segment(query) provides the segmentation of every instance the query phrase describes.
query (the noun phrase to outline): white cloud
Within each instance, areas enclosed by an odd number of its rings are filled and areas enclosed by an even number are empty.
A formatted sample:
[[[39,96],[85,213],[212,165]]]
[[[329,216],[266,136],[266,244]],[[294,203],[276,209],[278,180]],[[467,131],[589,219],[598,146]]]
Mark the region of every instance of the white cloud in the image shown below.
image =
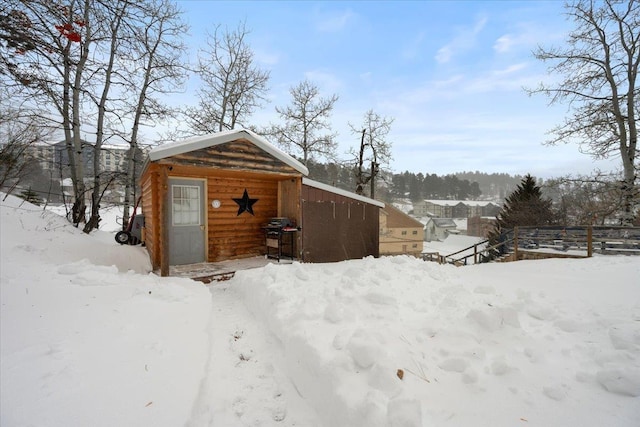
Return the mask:
[[[515,43],[514,39],[512,35],[507,34],[500,37],[495,42],[493,47],[496,52],[501,53],[505,53],[511,50]]]
[[[331,33],[336,32],[343,30],[352,19],[356,15],[350,10],[344,10],[344,11],[327,14],[321,17],[316,23],[316,29],[321,32],[327,32]]]
[[[439,63],[445,63],[450,61],[453,56],[460,53],[468,50],[474,46],[477,37],[484,28],[489,19],[485,16],[481,16],[476,19],[475,24],[471,27],[466,27],[460,28],[457,35],[448,43],[439,49],[435,57],[436,61]]]
[[[496,39],[493,45],[493,50],[498,54],[508,54],[526,51],[530,52],[536,45],[541,44],[553,43],[557,41],[561,41],[565,36],[566,32],[563,28],[561,31],[539,23],[523,22],[518,22],[511,25],[511,31],[502,35]]]
[[[449,62],[452,56],[452,48],[450,45],[446,45],[439,49],[435,57],[436,61],[439,63],[444,63]]]
[[[516,72],[522,70],[527,67],[526,63],[521,62],[521,63],[512,64],[505,68],[500,70],[494,70],[493,74],[498,76],[511,74]]]

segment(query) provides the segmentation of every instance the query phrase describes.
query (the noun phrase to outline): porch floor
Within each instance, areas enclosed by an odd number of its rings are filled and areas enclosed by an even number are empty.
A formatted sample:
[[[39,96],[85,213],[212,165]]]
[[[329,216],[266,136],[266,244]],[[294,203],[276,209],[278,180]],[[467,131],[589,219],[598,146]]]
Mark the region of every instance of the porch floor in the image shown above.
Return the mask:
[[[264,256],[257,256],[248,258],[229,260],[211,263],[206,262],[200,263],[170,266],[169,271],[169,276],[189,278],[206,283],[210,283],[213,281],[220,281],[227,280],[234,276],[236,271],[263,267],[270,263],[289,264],[296,260],[284,259],[280,259],[280,261]]]

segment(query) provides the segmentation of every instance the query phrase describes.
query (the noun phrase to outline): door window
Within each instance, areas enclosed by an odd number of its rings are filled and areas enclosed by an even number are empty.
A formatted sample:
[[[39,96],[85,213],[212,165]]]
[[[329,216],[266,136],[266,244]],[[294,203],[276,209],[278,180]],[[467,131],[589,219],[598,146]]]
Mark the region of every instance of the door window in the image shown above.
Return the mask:
[[[198,186],[182,185],[172,185],[172,211],[173,225],[177,226],[200,225],[201,208],[200,199],[200,189]]]

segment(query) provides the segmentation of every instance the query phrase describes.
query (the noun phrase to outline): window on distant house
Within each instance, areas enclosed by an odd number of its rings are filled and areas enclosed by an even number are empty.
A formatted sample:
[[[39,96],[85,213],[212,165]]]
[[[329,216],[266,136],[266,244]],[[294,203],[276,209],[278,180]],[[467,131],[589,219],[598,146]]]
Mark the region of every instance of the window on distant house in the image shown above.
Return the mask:
[[[405,231],[404,229],[401,234],[404,235],[408,234],[407,233],[406,229]]]
[[[417,230],[415,230],[411,233],[414,235],[417,235],[418,234]]]

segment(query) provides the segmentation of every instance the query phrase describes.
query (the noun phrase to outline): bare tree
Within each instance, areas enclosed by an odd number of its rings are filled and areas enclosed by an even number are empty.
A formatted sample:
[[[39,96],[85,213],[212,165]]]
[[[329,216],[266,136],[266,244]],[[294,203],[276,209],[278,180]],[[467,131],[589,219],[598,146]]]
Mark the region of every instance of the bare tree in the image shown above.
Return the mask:
[[[320,97],[319,88],[307,79],[290,89],[292,100],[291,105],[286,107],[276,107],[276,111],[285,123],[281,125],[272,125],[265,133],[274,136],[279,144],[288,151],[297,150],[301,152],[304,165],[312,157],[316,155],[332,160],[336,157],[337,144],[335,140],[338,134],[330,132],[331,126],[328,120],[339,96],[335,94],[327,98]]]
[[[138,129],[143,120],[164,115],[167,110],[158,100],[157,94],[170,90],[163,83],[179,74],[178,59],[185,49],[180,42],[184,28],[175,5],[167,0],[147,0],[135,2],[128,0],[71,0],[64,2],[45,0],[22,1],[4,0],[12,4],[0,12],[5,20],[0,27],[0,42],[2,46],[0,57],[0,71],[24,89],[25,96],[30,102],[49,106],[52,113],[56,113],[65,136],[75,199],[72,211],[72,222],[77,225],[85,220],[85,178],[92,172],[91,213],[84,227],[86,233],[98,226],[100,201],[107,188],[115,179],[114,173],[102,171],[103,144],[116,135],[131,143],[131,153],[137,152]],[[95,141],[85,142],[81,135],[95,134]],[[94,160],[85,168],[85,157],[89,151]],[[129,164],[133,163],[135,156],[131,154]],[[130,173],[130,179],[135,180],[135,173]]]
[[[129,148],[126,160],[124,209],[123,218],[123,230],[127,228],[130,206],[136,200],[137,177],[142,168],[137,166],[141,163],[141,151],[139,145],[139,128],[146,123],[153,123],[175,114],[173,110],[162,103],[159,96],[177,90],[184,81],[186,68],[183,60],[185,48],[182,37],[188,28],[182,19],[180,10],[169,0],[143,2],[139,6],[139,13],[143,16],[131,24],[133,36],[132,59],[129,63],[126,85],[130,94],[136,94],[134,102],[124,107],[132,121],[131,128],[123,133],[123,138],[129,142]]]
[[[214,32],[208,36],[206,48],[200,51],[199,62],[196,72],[203,83],[196,92],[199,99],[197,107],[188,107],[186,111],[187,124],[197,134],[206,134],[234,128],[238,125],[242,125],[265,98],[270,73],[257,67],[252,49],[248,45],[247,38],[250,33],[243,22],[235,30],[223,30],[217,25]]]
[[[0,105],[0,187],[8,194],[23,181],[27,178],[32,169],[32,165],[38,162],[32,146],[48,135],[49,130],[39,125],[37,116],[31,111],[10,105],[11,97],[6,90],[0,90]]]
[[[371,109],[365,113],[362,125],[359,128],[349,122],[349,126],[353,134],[361,134],[361,138],[359,151],[351,150],[350,152],[353,157],[354,168],[354,172],[356,180],[356,194],[364,194],[364,188],[367,183],[371,184],[370,196],[375,198],[375,183],[376,177],[379,173],[381,165],[388,164],[392,158],[391,153],[392,142],[386,141],[394,119],[380,116]],[[370,165],[369,171],[365,168]]]
[[[610,174],[597,173],[591,176],[568,176],[551,179],[544,183],[542,187],[545,194],[550,196],[558,213],[558,220],[563,225],[606,225],[614,221],[616,215],[622,208],[623,200],[618,180],[614,179]]]
[[[103,21],[93,14],[98,1],[86,0],[74,0],[64,3],[47,0],[17,1],[9,0],[6,8],[2,9],[4,22],[0,39],[5,41],[0,54],[1,71],[16,84],[23,87],[26,97],[32,104],[47,105],[59,115],[59,123],[64,133],[74,191],[74,202],[72,212],[72,222],[77,225],[85,219],[85,167],[83,159],[84,143],[81,137],[82,123],[82,102],[89,79],[85,73],[90,62],[91,49]]]
[[[109,113],[114,110],[110,106],[112,86],[117,78],[117,70],[115,66],[124,39],[121,29],[129,16],[130,3],[126,1],[114,1],[112,8],[103,10],[97,9],[95,16],[100,16],[107,24],[104,30],[105,44],[104,55],[107,62],[95,70],[92,80],[96,80],[96,74],[100,75],[101,88],[99,97],[94,97],[92,93],[87,94],[94,100],[96,112],[96,135],[93,147],[93,185],[91,191],[91,211],[83,230],[88,233],[99,226],[100,218],[99,213],[101,200],[108,185],[104,183],[104,177],[101,170],[102,147],[106,137],[105,133]],[[115,178],[110,177],[109,182]]]
[[[638,98],[640,90],[637,85],[637,75],[640,62],[640,2],[636,0],[623,1],[609,0],[598,2],[581,0],[567,6],[568,16],[575,22],[575,29],[569,34],[566,46],[546,49],[541,47],[534,53],[537,59],[554,63],[549,69],[550,74],[563,76],[563,80],[553,87],[543,84],[529,92],[546,94],[552,103],[568,101],[572,112],[565,122],[552,130],[553,138],[549,140],[549,144],[578,141],[584,151],[597,158],[606,158],[610,156],[620,156],[622,163],[623,178],[619,185],[623,200],[620,222],[624,225],[632,225],[639,193],[637,181],[638,164],[637,157],[637,138],[638,132],[636,122],[640,102]]]

